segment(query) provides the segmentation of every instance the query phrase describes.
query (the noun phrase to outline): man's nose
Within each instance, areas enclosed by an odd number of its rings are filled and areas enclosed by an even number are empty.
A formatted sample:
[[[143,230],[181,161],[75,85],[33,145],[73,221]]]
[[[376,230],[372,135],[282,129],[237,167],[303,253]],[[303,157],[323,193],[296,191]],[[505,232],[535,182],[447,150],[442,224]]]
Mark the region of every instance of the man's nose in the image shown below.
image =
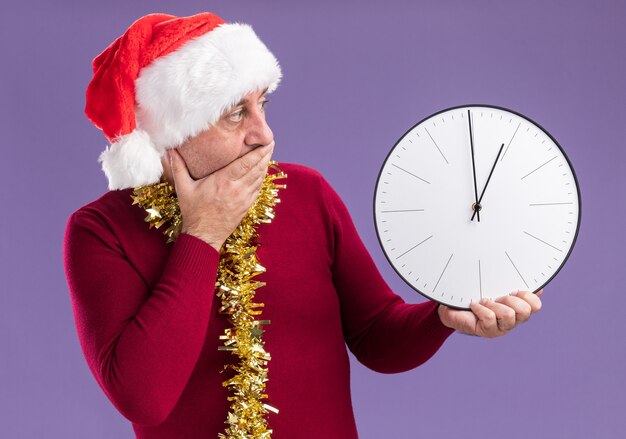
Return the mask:
[[[263,111],[264,110],[258,109],[250,113],[245,141],[246,145],[254,147],[271,143],[273,139],[273,133],[266,121]]]

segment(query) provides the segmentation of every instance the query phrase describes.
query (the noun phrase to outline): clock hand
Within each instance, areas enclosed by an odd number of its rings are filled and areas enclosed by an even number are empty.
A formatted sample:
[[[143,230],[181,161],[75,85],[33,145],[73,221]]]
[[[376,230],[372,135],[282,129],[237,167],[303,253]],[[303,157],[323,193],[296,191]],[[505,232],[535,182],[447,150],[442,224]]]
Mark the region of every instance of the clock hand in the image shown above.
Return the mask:
[[[492,167],[486,183],[484,187],[480,197],[477,204],[478,204],[480,210],[480,202],[481,202],[489,182],[499,158],[501,153],[504,146],[504,142],[501,146],[497,156]],[[473,220],[474,216],[473,214],[471,220]],[[475,210],[474,215],[477,211]]]
[[[478,213],[478,218],[478,222],[480,222],[480,213],[479,215],[480,205],[478,199],[476,179],[475,164],[474,157],[473,138],[471,118],[471,114],[468,108],[468,119],[470,138],[471,153],[472,157],[473,175],[474,186],[475,198],[475,202],[473,206],[472,206],[474,210],[474,214]],[[475,215],[472,215],[472,222]]]

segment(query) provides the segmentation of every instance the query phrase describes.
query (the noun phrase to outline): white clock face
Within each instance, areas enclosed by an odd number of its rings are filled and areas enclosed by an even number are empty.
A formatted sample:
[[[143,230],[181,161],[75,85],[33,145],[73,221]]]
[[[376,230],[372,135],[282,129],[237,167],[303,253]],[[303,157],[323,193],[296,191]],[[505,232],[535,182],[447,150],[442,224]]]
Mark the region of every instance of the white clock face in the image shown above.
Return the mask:
[[[379,174],[374,197],[374,211],[377,234],[385,255],[398,274],[415,290],[427,297],[450,306],[468,309],[471,302],[486,298],[496,298],[519,290],[537,292],[555,276],[567,259],[576,240],[580,219],[580,196],[575,174],[561,147],[546,131],[524,116],[502,108],[481,105],[456,107],[434,114],[416,125],[400,138],[387,157]]]

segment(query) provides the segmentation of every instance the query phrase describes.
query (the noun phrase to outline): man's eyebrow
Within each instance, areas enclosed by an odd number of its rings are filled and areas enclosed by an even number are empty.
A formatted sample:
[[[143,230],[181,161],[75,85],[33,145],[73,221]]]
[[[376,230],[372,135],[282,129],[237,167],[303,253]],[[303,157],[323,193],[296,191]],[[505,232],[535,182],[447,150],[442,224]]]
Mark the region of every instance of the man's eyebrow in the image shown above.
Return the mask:
[[[244,98],[243,98],[233,107],[236,107],[248,103],[248,100]],[[263,91],[261,95],[262,98],[267,92],[268,90],[268,87],[266,87]]]

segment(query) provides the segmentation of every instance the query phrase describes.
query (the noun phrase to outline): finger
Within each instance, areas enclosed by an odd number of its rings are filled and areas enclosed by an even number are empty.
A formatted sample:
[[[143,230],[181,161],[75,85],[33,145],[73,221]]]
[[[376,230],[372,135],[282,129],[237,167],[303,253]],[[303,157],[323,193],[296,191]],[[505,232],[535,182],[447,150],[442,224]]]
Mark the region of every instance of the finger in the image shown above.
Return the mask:
[[[225,173],[228,178],[233,181],[238,180],[255,168],[269,153],[273,151],[274,141],[269,144],[258,147],[233,161],[222,169]]]
[[[248,173],[241,177],[239,181],[246,186],[251,186],[255,187],[258,183],[259,187],[260,187],[268,171],[268,166],[271,159],[271,152],[262,157],[259,161]]]
[[[175,187],[179,188],[184,186],[190,184],[193,180],[189,173],[188,169],[185,162],[176,149],[168,149],[168,155],[170,159],[170,166]]]
[[[445,305],[441,304],[438,306],[441,310],[442,317],[445,322],[445,325],[465,334],[476,336],[476,325],[477,319],[474,313],[470,311],[452,309]]]
[[[512,329],[516,326],[516,314],[513,308],[493,300],[489,300],[483,305],[495,312],[497,324],[498,329],[502,331],[508,331]]]
[[[496,316],[495,312],[481,303],[475,302],[470,305],[470,307],[477,319],[475,334],[485,337],[494,337],[501,335],[499,329],[498,331]]]
[[[543,293],[543,288],[536,293],[537,296],[541,296]]]
[[[513,309],[515,313],[515,317],[516,323],[521,323],[526,321],[531,317],[532,311],[530,304],[522,299],[513,295],[507,295],[496,299],[496,303],[501,303]]]
[[[535,294],[528,291],[519,291],[511,294],[527,302],[531,307],[531,313],[535,313],[541,309],[542,305],[541,299]]]

